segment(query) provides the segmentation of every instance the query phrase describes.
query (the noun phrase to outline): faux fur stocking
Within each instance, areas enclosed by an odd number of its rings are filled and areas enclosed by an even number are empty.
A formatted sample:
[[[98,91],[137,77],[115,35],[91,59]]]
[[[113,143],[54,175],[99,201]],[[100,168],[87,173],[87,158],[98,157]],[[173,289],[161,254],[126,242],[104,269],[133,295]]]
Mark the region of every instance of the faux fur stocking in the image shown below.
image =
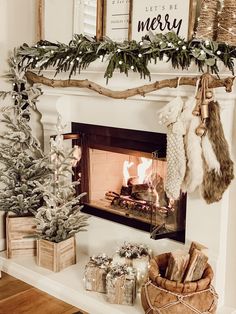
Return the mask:
[[[212,145],[213,150],[220,165],[220,172],[216,172],[214,169],[210,171],[205,161],[205,169],[203,182],[201,190],[203,197],[208,204],[221,200],[223,194],[230,184],[234,177],[233,168],[233,162],[230,157],[229,149],[228,144],[225,138],[220,116],[219,103],[212,101],[209,105],[209,114],[210,118],[207,124],[208,133],[209,139]]]
[[[203,180],[203,169],[202,154],[201,141],[201,137],[197,136],[195,132],[196,129],[199,125],[200,121],[199,117],[193,115],[192,112],[196,102],[196,100],[194,97],[187,100],[183,111],[181,117],[182,120],[185,125],[186,133],[185,138],[184,136],[185,149],[187,160],[187,165],[185,177],[182,184],[182,191],[185,192],[190,192],[188,193],[194,192],[197,187],[202,184]]]

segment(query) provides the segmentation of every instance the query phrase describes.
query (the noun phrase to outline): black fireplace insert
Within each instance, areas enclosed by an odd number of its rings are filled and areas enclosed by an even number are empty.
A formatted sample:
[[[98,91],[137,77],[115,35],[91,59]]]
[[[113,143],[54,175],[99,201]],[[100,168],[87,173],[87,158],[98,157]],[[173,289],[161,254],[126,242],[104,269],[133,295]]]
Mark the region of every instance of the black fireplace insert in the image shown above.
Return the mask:
[[[63,135],[65,139],[72,139],[72,145],[78,147],[81,152],[81,158],[74,170],[74,179],[81,182],[77,187],[77,193],[85,192],[87,193],[83,201],[84,205],[83,212],[148,232],[153,239],[168,238],[183,242],[185,241],[186,199],[186,195],[181,193],[178,201],[168,199],[164,190],[166,174],[166,134],[136,130],[118,128],[78,123],[72,123],[72,133]]]

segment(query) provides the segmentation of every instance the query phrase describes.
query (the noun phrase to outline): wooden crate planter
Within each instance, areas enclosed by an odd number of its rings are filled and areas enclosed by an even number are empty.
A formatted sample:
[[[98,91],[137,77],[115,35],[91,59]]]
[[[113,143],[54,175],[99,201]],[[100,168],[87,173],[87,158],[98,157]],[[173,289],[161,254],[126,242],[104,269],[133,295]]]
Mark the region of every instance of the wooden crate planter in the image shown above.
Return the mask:
[[[12,258],[20,256],[36,256],[36,229],[35,218],[30,216],[25,217],[11,216],[6,216],[6,231],[7,253],[7,257]]]
[[[58,272],[69,266],[70,266],[76,263],[76,248],[75,237],[72,237],[59,243],[56,243],[41,239],[37,241],[37,264],[42,267],[46,268],[55,272]]]

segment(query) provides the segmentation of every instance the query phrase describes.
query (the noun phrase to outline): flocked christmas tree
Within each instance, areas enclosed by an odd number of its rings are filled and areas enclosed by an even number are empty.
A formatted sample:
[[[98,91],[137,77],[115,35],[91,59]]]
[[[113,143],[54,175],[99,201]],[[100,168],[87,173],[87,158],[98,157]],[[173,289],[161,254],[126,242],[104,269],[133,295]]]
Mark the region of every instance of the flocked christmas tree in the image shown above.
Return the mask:
[[[71,175],[73,174],[72,165],[75,161],[74,152],[74,148],[68,151],[63,145],[63,140],[62,129],[60,122],[58,124],[58,133],[55,139],[51,139],[51,154],[50,152],[51,168],[53,169],[53,173],[47,183],[43,185],[39,185],[39,189],[43,194],[45,203],[39,210],[36,216],[37,224],[37,229],[39,233],[39,237],[49,241],[58,243],[71,237],[75,234],[81,231],[86,231],[87,222],[88,216],[81,213],[80,211],[82,207],[80,201],[84,194],[76,195],[75,185],[79,182],[71,182]]]
[[[40,145],[37,139],[33,137],[31,128],[28,123],[29,113],[27,109],[23,109],[16,105],[14,107],[10,107],[3,111],[2,118],[0,122],[5,124],[5,130],[0,136],[1,141],[0,146],[0,181],[3,185],[0,191],[0,210],[13,213],[18,216],[22,216],[36,213],[38,208],[42,205],[43,198],[41,193],[37,189],[38,183],[43,184],[50,172],[48,165],[48,159],[43,154],[40,148]]]

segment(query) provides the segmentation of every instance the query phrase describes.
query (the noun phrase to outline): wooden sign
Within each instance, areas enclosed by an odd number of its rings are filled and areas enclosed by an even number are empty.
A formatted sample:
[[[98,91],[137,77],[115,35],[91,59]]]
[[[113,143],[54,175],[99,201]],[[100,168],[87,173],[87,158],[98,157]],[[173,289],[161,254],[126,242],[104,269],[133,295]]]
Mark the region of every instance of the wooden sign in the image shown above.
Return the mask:
[[[129,24],[129,14],[130,0],[104,0],[103,26],[103,36],[107,36],[113,40],[119,42],[123,42],[124,40],[128,40]]]
[[[166,33],[172,31],[176,32],[180,37],[187,39],[191,38],[195,21],[196,1],[194,0],[130,0],[130,19],[129,40],[133,39],[139,41],[143,36],[147,35],[150,31],[155,34],[156,33]]]

